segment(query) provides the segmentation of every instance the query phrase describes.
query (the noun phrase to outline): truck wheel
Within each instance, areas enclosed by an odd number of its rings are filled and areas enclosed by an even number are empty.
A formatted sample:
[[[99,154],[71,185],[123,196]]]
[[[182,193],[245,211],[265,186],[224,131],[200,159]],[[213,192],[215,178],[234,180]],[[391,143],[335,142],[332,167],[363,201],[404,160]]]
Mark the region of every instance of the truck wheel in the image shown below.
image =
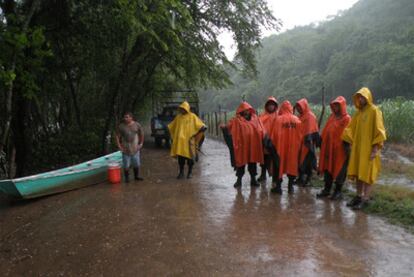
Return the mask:
[[[157,147],[161,147],[162,145],[162,138],[155,138],[155,144]]]

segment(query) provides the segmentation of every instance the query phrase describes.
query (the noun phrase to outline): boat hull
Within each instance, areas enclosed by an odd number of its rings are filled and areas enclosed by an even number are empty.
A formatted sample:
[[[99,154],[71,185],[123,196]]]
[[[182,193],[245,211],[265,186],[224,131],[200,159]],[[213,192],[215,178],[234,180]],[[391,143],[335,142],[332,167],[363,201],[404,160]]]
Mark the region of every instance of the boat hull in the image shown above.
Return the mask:
[[[27,199],[58,193],[83,187],[104,182],[107,180],[107,169],[109,164],[114,163],[120,164],[122,159],[122,155],[120,151],[92,160],[73,166],[36,175],[15,179],[0,181],[0,191],[11,197]]]

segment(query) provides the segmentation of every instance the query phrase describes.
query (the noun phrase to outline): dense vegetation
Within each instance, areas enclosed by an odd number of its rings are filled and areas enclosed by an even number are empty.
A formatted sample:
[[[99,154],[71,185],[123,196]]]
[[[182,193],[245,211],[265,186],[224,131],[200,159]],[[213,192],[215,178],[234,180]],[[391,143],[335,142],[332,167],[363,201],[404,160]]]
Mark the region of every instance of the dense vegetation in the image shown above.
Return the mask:
[[[339,95],[344,95],[350,101],[350,95],[362,86],[367,86],[371,88],[376,100],[401,96],[412,99],[414,90],[414,31],[414,0],[361,0],[350,9],[339,14],[331,20],[319,24],[296,28],[279,35],[274,35],[264,39],[262,48],[257,52],[259,77],[250,79],[237,70],[229,69],[232,81],[234,85],[224,90],[209,90],[202,94],[206,100],[204,108],[208,110],[217,110],[219,105],[223,108],[231,110],[239,103],[243,96],[255,107],[262,106],[263,100],[272,94],[281,100],[287,98],[293,101],[305,96],[314,103],[320,102],[320,96],[321,86],[325,86],[329,98]]]
[[[143,0],[128,1],[124,0],[98,1],[74,0],[0,0],[0,155],[4,151],[10,164],[16,165],[18,177],[35,171],[78,161],[105,151],[112,131],[122,112],[128,110],[141,113],[148,104],[148,98],[158,91],[180,87],[197,87],[201,86],[222,87],[230,82],[225,67],[234,67],[232,62],[227,59],[219,44],[217,37],[221,31],[226,30],[232,33],[238,49],[238,53],[235,62],[242,64],[246,74],[254,75],[256,71],[254,50],[260,45],[260,33],[262,28],[278,28],[279,22],[273,17],[264,0],[244,0],[232,1],[210,0],[203,1],[183,0],[167,0],[163,1]]]

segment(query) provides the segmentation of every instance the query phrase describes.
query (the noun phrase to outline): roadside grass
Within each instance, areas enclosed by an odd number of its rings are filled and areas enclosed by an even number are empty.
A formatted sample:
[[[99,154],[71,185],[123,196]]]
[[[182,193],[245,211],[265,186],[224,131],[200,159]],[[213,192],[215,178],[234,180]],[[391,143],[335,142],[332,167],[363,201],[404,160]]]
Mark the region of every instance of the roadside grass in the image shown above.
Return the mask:
[[[414,233],[414,190],[405,187],[394,185],[376,185],[372,194],[372,199],[367,207],[362,210],[369,214],[377,215],[385,219],[392,224],[400,226],[412,233]],[[356,193],[348,188],[344,187],[343,191],[344,195],[344,201],[350,200]],[[323,187],[323,180],[315,177],[312,181],[312,186],[319,189]]]
[[[379,215],[385,218],[390,222],[404,227],[410,231],[414,233],[414,191],[408,188],[397,186],[381,185],[374,188],[372,201],[370,203],[364,210],[366,212]]]

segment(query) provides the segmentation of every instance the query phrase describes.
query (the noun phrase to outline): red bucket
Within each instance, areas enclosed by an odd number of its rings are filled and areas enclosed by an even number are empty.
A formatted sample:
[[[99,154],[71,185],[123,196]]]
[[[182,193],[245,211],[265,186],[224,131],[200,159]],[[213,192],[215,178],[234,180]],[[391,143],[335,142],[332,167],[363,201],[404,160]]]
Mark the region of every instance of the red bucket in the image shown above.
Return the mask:
[[[121,168],[119,164],[110,164],[108,167],[108,179],[111,184],[119,184],[121,181]]]

